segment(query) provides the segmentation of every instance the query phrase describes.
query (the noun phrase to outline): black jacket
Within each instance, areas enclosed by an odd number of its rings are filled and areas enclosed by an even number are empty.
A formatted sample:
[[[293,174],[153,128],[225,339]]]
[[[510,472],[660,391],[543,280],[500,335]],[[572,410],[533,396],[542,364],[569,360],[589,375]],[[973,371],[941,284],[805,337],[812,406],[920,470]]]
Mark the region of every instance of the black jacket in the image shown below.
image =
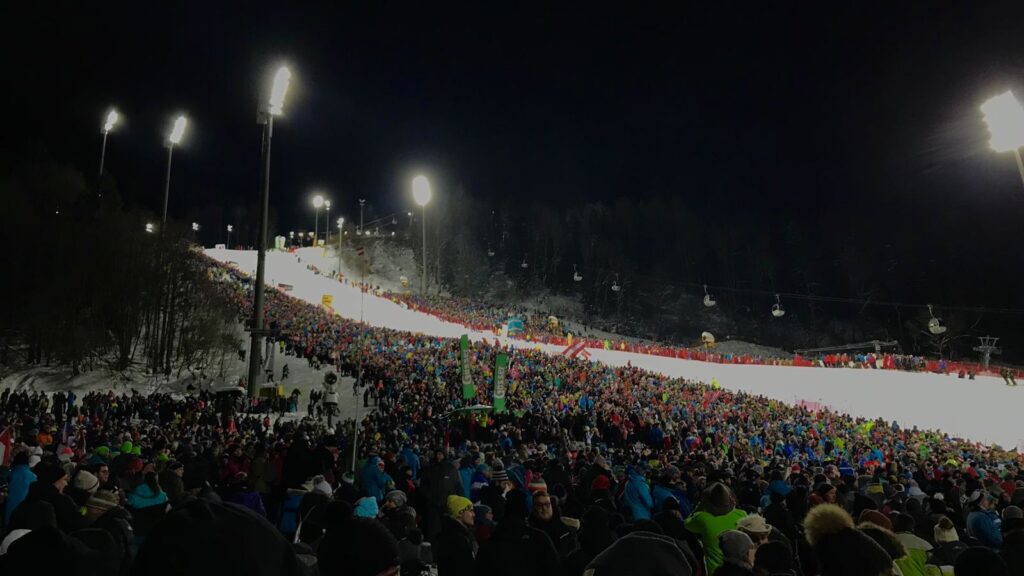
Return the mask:
[[[462,495],[461,479],[458,471],[450,461],[444,461],[433,465],[421,471],[421,492],[428,503],[436,509],[445,510],[448,495]]]
[[[39,501],[48,503],[53,507],[57,523],[57,527],[67,535],[85,526],[85,519],[80,510],[75,504],[71,498],[58,491],[56,487],[51,484],[36,482],[30,486],[27,498],[17,507],[20,509],[28,504]],[[16,509],[14,515],[18,515]],[[12,516],[12,524],[15,521]]]
[[[492,533],[490,539],[481,546],[476,565],[476,574],[482,576],[554,576],[559,573],[560,567],[558,555],[550,539],[544,532],[528,526],[523,519],[506,518]]]
[[[462,523],[445,514],[441,520],[440,532],[436,540],[436,546],[434,552],[434,558],[437,564],[438,576],[468,576],[473,573],[475,540],[473,535]]]

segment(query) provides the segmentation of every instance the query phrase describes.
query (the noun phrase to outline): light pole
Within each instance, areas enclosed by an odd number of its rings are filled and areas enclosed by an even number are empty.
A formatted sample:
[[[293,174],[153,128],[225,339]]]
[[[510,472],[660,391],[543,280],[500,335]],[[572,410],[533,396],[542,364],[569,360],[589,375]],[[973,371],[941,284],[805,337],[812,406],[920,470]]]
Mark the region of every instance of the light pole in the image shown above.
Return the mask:
[[[329,223],[329,214],[331,205],[331,201],[327,198],[324,202],[325,212],[326,210],[325,219],[325,248],[329,243],[330,238]]]
[[[317,242],[318,238],[318,213],[320,208],[323,207],[325,201],[322,195],[318,194],[313,197],[312,203],[315,209],[315,226],[313,236],[313,246],[315,246]]]
[[[161,233],[167,226],[167,200],[171,194],[171,158],[174,153],[174,147],[181,143],[181,137],[185,135],[185,128],[188,124],[188,120],[182,115],[174,119],[174,125],[171,129],[171,133],[167,138],[167,178],[164,179],[164,215],[161,220]]]
[[[422,209],[422,228],[423,232],[422,241],[423,265],[421,279],[421,294],[426,296],[427,254],[425,224],[425,209],[427,204],[431,198],[431,189],[429,181],[425,176],[420,175],[415,177],[412,182],[414,200]]]
[[[1015,97],[1011,90],[987,100],[980,108],[984,115],[984,120],[988,127],[991,135],[990,142],[991,148],[997,152],[1013,151],[1022,181],[1024,183],[1024,162],[1020,153],[1020,148],[1024,146],[1024,107]]]
[[[172,157],[174,146],[179,144],[184,134],[187,124],[187,120],[184,115],[180,115],[175,119],[167,144],[168,150],[167,165],[165,183],[165,191],[163,203],[162,223],[161,232],[166,228],[168,204],[171,173]]]
[[[226,249],[230,249],[230,235],[233,230],[233,226],[229,224],[226,228],[227,235],[226,242],[225,247],[226,245]]]
[[[193,233],[193,241],[198,244],[198,233],[200,229],[200,225],[196,222],[192,222],[191,227],[191,229]]]
[[[342,231],[344,222],[344,218],[340,216],[337,220],[338,234],[338,239],[339,245],[337,250],[338,258],[338,267],[337,274],[340,279],[341,273],[342,250],[343,236]]]
[[[291,73],[288,67],[282,65],[275,73],[269,99],[258,109],[258,123],[263,124],[262,149],[262,172],[260,212],[260,220],[258,224],[257,253],[257,274],[255,286],[253,315],[251,323],[251,340],[248,373],[248,391],[250,400],[255,397],[257,380],[260,366],[259,358],[264,325],[263,310],[264,303],[265,253],[268,222],[271,143],[274,117],[281,114],[284,101],[290,83]]]
[[[360,209],[360,222],[359,227],[357,230],[357,234],[361,234],[363,230],[363,208],[365,203],[365,199],[359,199]]]
[[[102,176],[104,172],[105,154],[108,133],[113,129],[119,118],[118,112],[113,107],[108,111],[103,128],[103,136],[101,148],[101,155],[99,169],[99,176]]]
[[[290,231],[289,234],[289,247],[293,246],[294,244],[295,231]]]

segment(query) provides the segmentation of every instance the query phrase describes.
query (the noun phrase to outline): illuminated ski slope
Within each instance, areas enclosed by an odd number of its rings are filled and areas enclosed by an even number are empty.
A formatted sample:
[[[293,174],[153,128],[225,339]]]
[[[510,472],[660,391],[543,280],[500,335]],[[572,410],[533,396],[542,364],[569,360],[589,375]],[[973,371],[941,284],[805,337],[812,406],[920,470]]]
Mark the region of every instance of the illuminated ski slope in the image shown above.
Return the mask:
[[[942,430],[953,435],[1009,447],[1024,446],[1024,386],[1010,389],[999,378],[981,377],[972,381],[949,376],[895,371],[716,364],[623,352],[589,349],[593,359],[619,366],[627,363],[671,376],[708,381],[714,376],[725,389],[745,391],[788,402],[803,400],[821,403],[856,416],[894,420],[905,426]],[[371,325],[452,338],[467,334],[474,340],[494,340],[495,334],[475,332],[426,314],[408,310],[388,300],[368,294],[361,295],[359,289],[316,274],[305,268],[311,260],[319,264],[325,261],[312,249],[303,249],[301,264],[295,255],[281,252],[267,252],[267,282],[292,284],[291,296],[319,305],[324,294],[332,294],[334,311],[347,318],[360,320],[362,299],[362,319]],[[256,266],[255,251],[233,251],[212,249],[205,253],[222,262],[234,261],[243,272],[253,272]],[[558,353],[562,347],[540,344],[545,352]],[[512,340],[511,345],[534,347],[538,344]]]

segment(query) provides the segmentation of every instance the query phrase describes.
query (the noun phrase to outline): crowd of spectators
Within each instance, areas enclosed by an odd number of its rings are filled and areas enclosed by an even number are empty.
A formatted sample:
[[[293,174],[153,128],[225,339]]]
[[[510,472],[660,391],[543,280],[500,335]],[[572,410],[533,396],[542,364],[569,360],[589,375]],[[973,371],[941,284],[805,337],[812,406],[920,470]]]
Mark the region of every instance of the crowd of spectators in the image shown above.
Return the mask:
[[[1024,481],[1019,454],[942,434],[823,410],[815,411],[647,372],[529,350],[474,344],[470,360],[476,395],[463,397],[458,341],[368,327],[270,289],[266,303],[267,320],[290,352],[357,377],[357,385],[376,389],[377,406],[362,418],[327,427],[322,419],[236,413],[230,402],[203,390],[178,395],[93,393],[85,395],[0,392],[0,432],[10,438],[0,558],[0,573],[21,574],[52,566],[83,574],[422,574],[529,574],[834,575],[1017,574],[1024,574]],[[496,354],[509,354],[507,412],[459,410],[491,401]],[[249,313],[251,286],[232,270],[210,265],[242,318]]]

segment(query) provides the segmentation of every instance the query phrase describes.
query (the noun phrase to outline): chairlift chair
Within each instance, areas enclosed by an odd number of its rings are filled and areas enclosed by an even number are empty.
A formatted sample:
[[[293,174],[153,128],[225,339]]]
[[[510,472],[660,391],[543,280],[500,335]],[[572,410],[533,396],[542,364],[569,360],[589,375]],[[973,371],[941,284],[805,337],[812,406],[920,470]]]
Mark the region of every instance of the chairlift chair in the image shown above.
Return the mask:
[[[522,269],[526,269],[530,266],[529,265],[525,256],[524,257],[521,263],[521,267]]]
[[[574,264],[573,278],[574,282],[578,282],[582,281],[583,277],[579,274],[577,270],[577,266]]]
[[[776,302],[772,307],[771,312],[772,316],[776,318],[780,318],[785,315],[785,311],[781,304],[780,297],[777,293],[775,296]]]
[[[931,334],[938,335],[945,333],[947,331],[947,327],[941,324],[941,320],[934,315],[932,304],[927,305],[930,317],[928,324],[928,329]]]
[[[621,286],[617,283],[618,278],[618,274],[616,274],[616,278],[613,282],[611,289],[614,292],[618,292],[621,290]]]
[[[705,294],[703,300],[704,306],[709,308],[715,306],[717,302],[709,293],[707,289],[707,285],[704,285],[704,290]]]

